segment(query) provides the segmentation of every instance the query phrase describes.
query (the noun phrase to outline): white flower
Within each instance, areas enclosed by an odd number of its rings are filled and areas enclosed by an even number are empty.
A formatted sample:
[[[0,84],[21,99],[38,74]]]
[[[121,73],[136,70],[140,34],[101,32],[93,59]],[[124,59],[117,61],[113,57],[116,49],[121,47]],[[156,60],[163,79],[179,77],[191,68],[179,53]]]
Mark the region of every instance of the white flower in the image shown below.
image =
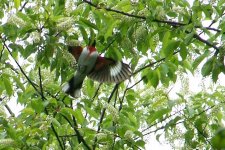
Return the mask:
[[[131,141],[133,136],[133,132],[131,130],[127,130],[124,135],[125,139]]]
[[[69,17],[64,17],[66,18],[62,18],[58,20],[58,24],[56,26],[57,29],[60,30],[67,30],[71,28],[74,23],[74,22],[73,18]]]
[[[65,12],[68,14],[72,12],[73,11],[74,3],[72,0],[66,0],[65,5]]]
[[[106,107],[109,112],[112,116],[113,121],[116,122],[118,121],[119,117],[118,110],[111,105],[109,104],[107,104]]]
[[[14,24],[20,27],[25,27],[26,26],[26,22],[21,18],[20,18],[14,14],[9,17],[7,22],[11,24]]]
[[[31,35],[31,37],[33,42],[36,43],[40,42],[40,33],[39,33],[35,31],[36,32],[32,32]]]

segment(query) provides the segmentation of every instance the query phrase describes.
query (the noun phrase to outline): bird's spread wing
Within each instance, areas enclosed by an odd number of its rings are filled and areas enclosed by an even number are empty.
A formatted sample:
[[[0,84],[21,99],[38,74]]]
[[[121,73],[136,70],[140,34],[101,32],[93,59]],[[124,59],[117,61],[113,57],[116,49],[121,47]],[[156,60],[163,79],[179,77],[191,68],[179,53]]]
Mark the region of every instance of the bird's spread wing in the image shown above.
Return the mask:
[[[120,61],[116,61],[112,59],[99,56],[97,59],[96,64],[92,71],[89,73],[88,77],[99,82],[113,82],[118,83],[127,79],[131,76],[131,71],[129,65],[126,64]]]

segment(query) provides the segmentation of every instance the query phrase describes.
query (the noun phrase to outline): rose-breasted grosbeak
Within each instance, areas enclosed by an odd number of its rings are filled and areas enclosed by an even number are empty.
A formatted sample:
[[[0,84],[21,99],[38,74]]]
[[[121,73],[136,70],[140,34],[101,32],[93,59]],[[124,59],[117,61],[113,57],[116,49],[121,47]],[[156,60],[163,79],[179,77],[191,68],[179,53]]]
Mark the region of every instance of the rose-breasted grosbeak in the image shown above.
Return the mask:
[[[118,83],[125,80],[129,78],[131,74],[130,66],[126,64],[121,61],[116,61],[110,58],[103,57],[98,55],[98,51],[97,53],[95,46],[95,42],[92,46],[88,46],[84,48],[80,46],[70,46],[68,47],[68,51],[74,56],[78,65],[78,68],[74,76],[70,79],[68,83],[63,89],[66,93],[74,97],[79,97],[80,95],[80,90],[82,86],[83,81],[85,78],[87,76],[92,79],[102,83],[103,82],[109,82]]]

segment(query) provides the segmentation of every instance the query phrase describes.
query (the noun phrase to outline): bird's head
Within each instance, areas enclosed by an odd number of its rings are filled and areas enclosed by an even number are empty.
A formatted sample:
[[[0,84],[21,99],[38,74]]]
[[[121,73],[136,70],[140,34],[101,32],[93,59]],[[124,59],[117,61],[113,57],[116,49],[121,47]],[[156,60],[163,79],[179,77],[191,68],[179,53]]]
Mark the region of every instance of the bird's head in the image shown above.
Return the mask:
[[[91,54],[93,52],[96,51],[95,44],[96,46],[96,40],[94,40],[96,39],[92,40],[90,38],[89,43],[88,49]]]

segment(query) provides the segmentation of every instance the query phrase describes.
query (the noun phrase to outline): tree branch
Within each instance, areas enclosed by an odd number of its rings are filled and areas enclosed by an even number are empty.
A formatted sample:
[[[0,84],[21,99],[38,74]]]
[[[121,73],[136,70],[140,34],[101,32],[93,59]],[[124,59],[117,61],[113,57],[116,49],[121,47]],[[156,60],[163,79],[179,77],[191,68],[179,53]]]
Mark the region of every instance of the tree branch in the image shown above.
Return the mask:
[[[123,102],[126,94],[129,89],[131,89],[142,81],[145,77],[146,76],[143,77],[138,81],[131,86],[126,88],[123,94],[122,98],[120,102],[119,111],[121,111],[123,106]]]
[[[130,17],[132,17],[140,19],[144,19],[145,21],[146,17],[142,16],[135,15],[131,14],[116,10],[109,8],[101,7],[92,3],[92,2],[87,0],[83,0],[83,2],[89,4],[91,6],[95,7],[97,9],[105,9],[105,10],[117,13]]]
[[[143,16],[136,15],[127,13],[122,11],[117,10],[105,7],[101,7],[97,5],[92,3],[92,2],[87,0],[83,0],[83,2],[89,4],[91,6],[96,8],[97,9],[105,9],[105,10],[113,12],[124,15],[128,17],[131,17],[144,20],[147,20],[147,17]],[[164,23],[172,26],[173,27],[177,28],[178,27],[188,25],[189,23],[185,24],[187,23],[182,23],[173,21],[163,20],[153,19],[150,21],[160,23]],[[217,47],[209,42],[209,41],[202,39],[199,35],[195,34],[193,37],[209,46],[214,48],[215,50],[216,48],[216,55],[219,52]],[[221,32],[222,31],[214,28],[209,27],[193,26],[196,28],[202,28],[215,31],[217,32]],[[187,31],[186,31],[186,33],[191,33]]]
[[[105,7],[101,7],[97,5],[92,3],[92,2],[87,0],[83,0],[83,2],[89,4],[91,6],[96,8],[97,9],[105,9],[105,10],[113,12],[124,15],[128,17],[132,17],[134,18],[146,20],[147,18],[148,17],[136,15],[127,13],[122,11],[117,10]],[[176,26],[176,27],[188,25],[190,23],[186,24],[188,23],[183,23],[167,20],[162,20],[154,19],[150,21],[160,23],[165,23],[169,25]],[[206,27],[198,26],[197,25],[193,27],[198,28],[203,28],[209,30],[215,31],[218,32],[222,32],[221,30],[209,27]]]
[[[43,95],[37,88],[35,84],[35,82],[34,84],[26,74],[18,62],[13,56],[12,53],[9,48],[6,44],[4,40],[2,38],[3,45],[7,50],[8,51],[10,55],[13,59],[19,68],[22,73],[25,77],[35,90],[43,99],[47,100]],[[64,150],[64,148],[55,129],[52,123],[51,122],[51,127],[59,143],[61,149]],[[46,108],[45,107],[45,111],[48,116],[48,112]]]
[[[58,137],[73,137],[78,135],[74,134],[72,135],[61,135]]]
[[[77,126],[76,122],[74,126],[70,121],[65,115],[61,114],[63,117],[70,125],[74,130],[75,132],[79,143],[83,143],[85,147],[89,150],[91,150],[90,146],[87,144],[83,137],[80,133],[77,128]],[[73,116],[73,122],[75,118]]]
[[[208,41],[200,37],[200,36],[196,34],[195,33],[193,37],[198,40],[204,43],[208,46],[212,47],[217,51],[219,51],[219,48]]]
[[[4,104],[5,107],[9,113],[12,117],[15,117],[15,115],[7,104]],[[1,98],[0,97],[0,102],[3,101],[3,100],[5,97]]]
[[[15,117],[15,115],[7,104],[4,104],[5,108],[8,110],[9,114],[13,117]]]
[[[41,95],[40,91],[39,91],[33,82],[31,81],[22,68],[15,58],[13,57],[12,53],[9,48],[6,44],[5,41],[4,42],[2,38],[3,45],[7,50],[8,51],[10,55],[13,59],[19,68],[22,73],[28,81],[39,95]]]
[[[211,106],[197,114],[190,118],[188,118],[179,122],[177,122],[172,124],[170,124],[174,126],[175,125],[186,122],[187,121],[189,121],[197,117],[198,116],[199,116],[203,113],[208,111],[209,110],[213,109],[216,105],[213,105]],[[160,127],[152,131],[146,132],[148,133],[143,134],[143,136],[150,135],[148,134],[154,133],[167,127],[169,125],[167,124],[165,125]],[[155,124],[154,124],[149,127],[147,128],[150,129],[150,127],[154,126]],[[165,120],[168,118],[164,119],[163,122]],[[155,123],[158,124],[159,123],[158,121],[158,123]],[[220,102],[223,103],[225,102]],[[160,123],[161,121],[162,122],[161,120]]]
[[[42,79],[41,74],[41,70],[39,66],[38,70],[39,78],[40,83],[39,81],[40,91],[41,97],[43,101],[45,100],[43,92]]]
[[[27,5],[28,1],[26,1],[20,9],[19,11],[21,12],[25,7]]]
[[[51,127],[53,131],[53,132],[55,135],[59,144],[61,149],[64,150],[65,149],[63,145],[64,144],[62,144],[57,132],[56,131],[52,123],[51,122]]]
[[[162,58],[145,66],[139,69],[132,74],[133,75],[134,75],[149,67],[150,67],[160,62],[165,60],[167,58],[165,57],[163,58]],[[176,51],[172,54],[174,55],[178,53],[179,51],[180,53],[179,49],[178,51]]]
[[[101,114],[98,125],[97,132],[98,134],[101,128],[101,124],[103,121],[104,116],[105,114],[106,108],[103,108]],[[107,103],[111,103],[110,102],[114,94],[118,88],[119,86],[119,84],[116,84],[114,87],[114,88],[109,97]],[[93,150],[95,150],[97,141],[97,137],[95,137],[93,146]]]

